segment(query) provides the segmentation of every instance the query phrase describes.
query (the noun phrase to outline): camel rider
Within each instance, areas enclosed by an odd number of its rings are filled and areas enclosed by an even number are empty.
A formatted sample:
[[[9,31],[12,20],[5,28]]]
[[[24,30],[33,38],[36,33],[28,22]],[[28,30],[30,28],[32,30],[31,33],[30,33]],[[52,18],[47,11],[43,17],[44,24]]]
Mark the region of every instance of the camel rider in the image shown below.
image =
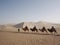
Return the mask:
[[[56,29],[52,26],[51,30],[55,31],[56,33]]]

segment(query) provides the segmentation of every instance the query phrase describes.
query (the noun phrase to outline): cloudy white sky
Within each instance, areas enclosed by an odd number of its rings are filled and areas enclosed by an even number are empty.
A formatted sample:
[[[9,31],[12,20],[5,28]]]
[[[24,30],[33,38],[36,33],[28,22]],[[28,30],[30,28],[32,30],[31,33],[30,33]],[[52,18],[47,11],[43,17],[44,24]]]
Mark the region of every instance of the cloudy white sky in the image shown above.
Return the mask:
[[[5,24],[12,23],[16,23],[30,21],[28,22],[33,21],[45,21],[49,22],[60,23],[60,0],[0,0],[0,24]]]

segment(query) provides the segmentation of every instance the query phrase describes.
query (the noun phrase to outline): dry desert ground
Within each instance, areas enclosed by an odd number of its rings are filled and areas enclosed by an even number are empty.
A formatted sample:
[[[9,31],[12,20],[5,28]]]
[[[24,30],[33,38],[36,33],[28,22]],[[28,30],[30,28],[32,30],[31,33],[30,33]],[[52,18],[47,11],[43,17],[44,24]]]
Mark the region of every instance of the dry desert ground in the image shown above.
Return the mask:
[[[13,31],[14,32],[9,31],[11,32],[7,31],[0,31],[0,45],[60,45],[60,35],[53,35],[43,34],[31,32],[32,33],[28,32],[19,32],[19,34],[16,30],[15,32]]]

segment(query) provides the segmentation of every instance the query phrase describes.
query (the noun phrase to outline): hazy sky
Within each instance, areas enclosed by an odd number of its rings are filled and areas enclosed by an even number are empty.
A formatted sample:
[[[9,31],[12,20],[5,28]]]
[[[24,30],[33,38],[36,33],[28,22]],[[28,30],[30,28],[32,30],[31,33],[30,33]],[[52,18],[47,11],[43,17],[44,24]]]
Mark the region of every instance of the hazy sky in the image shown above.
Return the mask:
[[[25,22],[27,21],[31,22],[29,21],[44,21],[51,22],[60,23],[60,0],[0,0],[0,24],[14,23],[24,22],[25,20]]]

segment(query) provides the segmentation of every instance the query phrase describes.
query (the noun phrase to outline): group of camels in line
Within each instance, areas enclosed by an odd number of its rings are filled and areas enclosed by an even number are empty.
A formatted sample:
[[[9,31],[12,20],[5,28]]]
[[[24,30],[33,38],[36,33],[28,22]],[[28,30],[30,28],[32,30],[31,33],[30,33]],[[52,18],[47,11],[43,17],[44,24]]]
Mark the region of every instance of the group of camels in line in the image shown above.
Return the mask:
[[[42,29],[37,29],[35,25],[34,27],[29,29],[33,32],[37,31],[35,32],[38,32],[38,30],[42,32],[46,32],[49,31],[50,33],[54,33],[52,32],[57,33],[57,32],[53,25],[50,30],[49,27],[47,30],[44,26]],[[23,28],[21,28],[25,31],[29,31],[28,27],[26,26]],[[20,29],[18,29],[18,32],[20,32]]]

